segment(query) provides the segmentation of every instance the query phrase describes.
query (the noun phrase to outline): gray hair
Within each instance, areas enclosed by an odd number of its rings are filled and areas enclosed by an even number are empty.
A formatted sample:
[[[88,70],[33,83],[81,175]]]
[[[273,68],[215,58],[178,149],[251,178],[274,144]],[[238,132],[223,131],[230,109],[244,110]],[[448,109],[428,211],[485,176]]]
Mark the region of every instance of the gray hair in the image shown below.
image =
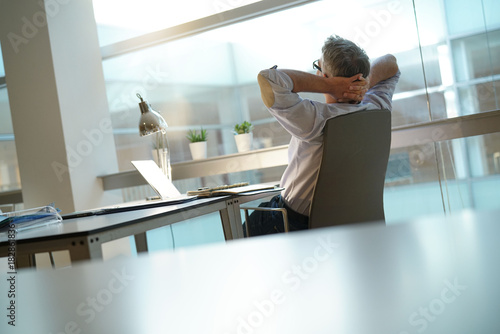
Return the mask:
[[[322,49],[323,56],[322,69],[327,75],[345,77],[351,77],[361,72],[365,78],[370,74],[370,62],[366,52],[357,45],[351,41],[335,35],[332,36],[328,37],[323,46]]]

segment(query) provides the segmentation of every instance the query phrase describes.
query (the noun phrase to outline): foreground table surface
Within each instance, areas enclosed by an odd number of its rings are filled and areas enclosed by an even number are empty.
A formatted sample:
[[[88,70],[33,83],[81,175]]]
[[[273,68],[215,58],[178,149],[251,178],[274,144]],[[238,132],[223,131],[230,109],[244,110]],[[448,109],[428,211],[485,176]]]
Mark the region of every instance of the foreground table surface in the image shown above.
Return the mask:
[[[68,269],[41,271],[26,270],[10,275],[12,282],[2,279],[0,294],[2,308],[9,317],[2,316],[0,333],[364,333],[500,333],[500,320],[497,313],[500,308],[500,235],[499,212],[481,213],[465,212],[447,219],[431,218],[395,226],[367,225],[332,228],[234,241],[230,243],[154,254],[145,257],[116,259],[112,261],[80,264]],[[8,307],[13,299],[15,307],[14,315],[15,327],[10,324]],[[16,299],[8,298],[7,292],[14,281]]]

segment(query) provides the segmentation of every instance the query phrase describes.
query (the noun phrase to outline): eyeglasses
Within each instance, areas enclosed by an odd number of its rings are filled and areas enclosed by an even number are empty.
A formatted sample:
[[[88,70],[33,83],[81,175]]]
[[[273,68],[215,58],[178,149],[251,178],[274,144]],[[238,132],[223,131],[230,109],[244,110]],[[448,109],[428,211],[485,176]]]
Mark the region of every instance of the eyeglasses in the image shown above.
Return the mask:
[[[322,70],[320,66],[319,65],[319,59],[317,60],[315,60],[312,65],[313,67],[313,69],[320,71],[322,74]]]

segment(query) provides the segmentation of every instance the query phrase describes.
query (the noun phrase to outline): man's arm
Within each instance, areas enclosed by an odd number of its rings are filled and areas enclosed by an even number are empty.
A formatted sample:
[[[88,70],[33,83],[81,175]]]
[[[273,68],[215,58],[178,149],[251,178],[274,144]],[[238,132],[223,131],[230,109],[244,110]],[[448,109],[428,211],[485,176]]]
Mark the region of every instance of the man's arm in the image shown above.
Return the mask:
[[[292,92],[298,93],[303,92],[328,94],[338,100],[343,98],[347,100],[351,99],[357,101],[362,99],[363,94],[359,94],[362,90],[366,91],[366,82],[360,74],[347,78],[348,77],[326,77],[312,74],[300,71],[283,69],[281,71],[287,74],[292,79],[294,86]]]
[[[293,70],[278,70],[281,72],[287,74],[292,81],[293,87],[291,91],[295,93],[302,92],[307,92],[329,94],[335,98],[340,97],[339,102],[345,102],[340,100],[360,102],[368,88],[368,81],[359,74],[349,78],[339,77],[328,78],[321,76],[312,74],[305,72]],[[260,72],[257,78],[261,91],[262,100],[267,107],[273,106],[275,101],[274,93],[270,83]]]
[[[381,81],[388,79],[394,76],[398,72],[399,68],[398,67],[397,60],[391,53],[386,55],[378,58],[373,61],[371,65],[370,72],[368,78],[369,84],[369,88],[371,88]]]
[[[399,70],[396,58],[391,53],[374,60],[371,65],[370,74],[368,77],[369,85],[365,87],[366,83],[360,73],[356,75],[348,78],[342,77],[331,77],[329,78],[295,70],[280,70],[290,76],[294,85],[292,92],[307,92],[329,94],[338,99],[344,98],[357,99],[361,100],[357,94],[365,88],[371,88],[379,82],[390,78],[395,75]]]

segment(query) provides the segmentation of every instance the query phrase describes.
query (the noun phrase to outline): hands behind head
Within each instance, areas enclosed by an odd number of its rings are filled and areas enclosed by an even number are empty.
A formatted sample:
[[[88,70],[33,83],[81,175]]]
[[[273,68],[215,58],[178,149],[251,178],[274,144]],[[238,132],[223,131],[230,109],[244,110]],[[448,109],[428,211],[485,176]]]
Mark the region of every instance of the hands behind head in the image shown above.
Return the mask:
[[[332,90],[330,94],[336,102],[341,103],[358,103],[362,101],[369,87],[369,80],[363,77],[361,73],[356,75],[348,78],[344,77],[336,77],[328,78],[332,84]]]

